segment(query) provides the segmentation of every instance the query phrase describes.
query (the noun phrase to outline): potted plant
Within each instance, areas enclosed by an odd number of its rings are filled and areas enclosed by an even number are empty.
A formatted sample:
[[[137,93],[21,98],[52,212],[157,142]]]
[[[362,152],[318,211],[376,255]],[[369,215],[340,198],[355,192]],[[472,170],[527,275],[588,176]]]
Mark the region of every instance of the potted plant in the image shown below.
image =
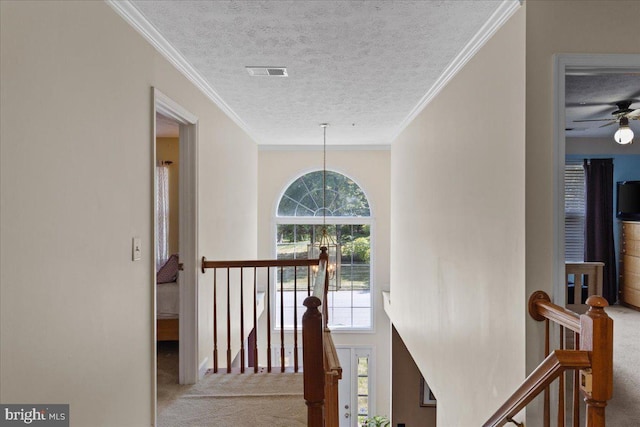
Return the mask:
[[[370,427],[389,427],[390,425],[390,421],[388,417],[384,416],[373,416],[368,418],[364,421],[363,426]]]

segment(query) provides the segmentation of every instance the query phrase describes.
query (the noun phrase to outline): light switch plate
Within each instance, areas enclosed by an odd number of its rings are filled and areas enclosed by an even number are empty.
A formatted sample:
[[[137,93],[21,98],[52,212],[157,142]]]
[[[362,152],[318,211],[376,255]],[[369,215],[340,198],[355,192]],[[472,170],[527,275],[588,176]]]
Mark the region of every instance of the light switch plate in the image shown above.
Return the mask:
[[[141,259],[141,238],[137,237],[133,237],[132,242],[132,259],[133,261],[137,261]]]

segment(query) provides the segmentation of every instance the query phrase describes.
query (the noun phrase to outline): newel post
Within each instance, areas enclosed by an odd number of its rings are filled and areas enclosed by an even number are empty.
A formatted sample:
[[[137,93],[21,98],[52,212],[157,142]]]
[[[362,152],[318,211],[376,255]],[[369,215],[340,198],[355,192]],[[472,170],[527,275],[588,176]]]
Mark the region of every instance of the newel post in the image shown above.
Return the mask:
[[[581,330],[581,349],[591,352],[591,371],[581,371],[581,387],[585,396],[586,408],[587,427],[605,427],[605,409],[608,400],[612,398],[613,382],[613,321],[603,309],[608,306],[608,303],[602,296],[590,296],[585,303],[589,306],[588,312],[580,316]]]
[[[325,382],[323,340],[323,322],[322,315],[318,309],[321,304],[320,299],[314,296],[311,296],[306,298],[303,304],[307,307],[302,319],[303,356],[304,396],[306,404],[308,408],[308,420],[307,425],[310,427],[324,427],[324,392]]]

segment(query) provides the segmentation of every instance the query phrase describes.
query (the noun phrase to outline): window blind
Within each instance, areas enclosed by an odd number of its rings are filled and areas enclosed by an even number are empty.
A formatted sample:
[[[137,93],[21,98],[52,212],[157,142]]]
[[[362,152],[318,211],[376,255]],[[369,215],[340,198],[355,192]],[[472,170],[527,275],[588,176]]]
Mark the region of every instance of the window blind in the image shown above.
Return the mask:
[[[584,261],[584,238],[585,216],[585,174],[582,161],[566,161],[565,167],[565,261],[580,262]]]

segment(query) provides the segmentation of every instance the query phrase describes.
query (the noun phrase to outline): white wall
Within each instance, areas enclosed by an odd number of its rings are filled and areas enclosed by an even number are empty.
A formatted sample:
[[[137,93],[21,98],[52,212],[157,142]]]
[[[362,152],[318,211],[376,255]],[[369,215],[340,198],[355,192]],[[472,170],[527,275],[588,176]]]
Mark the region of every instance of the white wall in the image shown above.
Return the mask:
[[[464,426],[481,425],[515,389],[525,375],[525,196],[523,192],[525,180],[525,13],[521,8],[492,38],[392,144],[391,185],[391,310],[393,323],[438,399],[437,424],[443,426]]]
[[[255,257],[257,241],[257,150],[251,139],[183,77],[109,7],[101,2],[1,2],[0,7],[1,192],[0,311],[0,394],[3,403],[70,403],[72,424],[82,426],[142,426],[152,424],[153,342],[152,283],[154,271],[152,257],[153,120],[152,85],[158,88],[199,118],[199,212],[200,224],[199,257]],[[211,286],[206,275],[200,282],[202,315],[208,316]],[[142,237],[142,261],[131,262],[131,237]],[[201,357],[210,355],[211,337],[201,321]]]
[[[638,40],[637,29],[640,12],[640,1],[564,1],[556,2],[529,0],[526,4],[526,142],[526,290],[527,296],[539,288],[552,295],[557,279],[553,276],[554,252],[554,220],[562,220],[554,217],[554,161],[564,162],[555,158],[553,119],[554,115],[553,89],[554,83],[553,67],[555,54],[564,53],[596,54],[619,53],[639,53],[638,43],[621,43],[620,40]],[[540,344],[543,334],[541,324],[527,317],[527,371],[529,372],[542,360],[543,354]],[[529,412],[536,416],[539,412],[528,411],[527,425],[538,425],[540,419],[529,417]]]
[[[333,332],[333,338],[336,346],[365,346],[374,347],[376,384],[375,382],[375,414],[390,415],[390,333],[390,322],[383,309],[381,292],[389,289],[389,280],[390,184],[390,150],[364,151],[350,151],[334,150],[329,147],[327,153],[327,169],[333,170],[352,178],[364,191],[369,201],[373,218],[372,257],[373,268],[372,283],[374,303],[374,321],[375,331],[371,333],[357,333]],[[277,205],[283,192],[296,178],[310,171],[322,169],[322,150],[294,151],[283,150],[274,151],[260,150],[259,155],[259,199],[258,203],[259,215],[259,257],[264,258],[275,258],[275,216]],[[327,140],[330,144],[330,128],[328,128]],[[321,129],[318,128],[320,140],[322,136]]]

